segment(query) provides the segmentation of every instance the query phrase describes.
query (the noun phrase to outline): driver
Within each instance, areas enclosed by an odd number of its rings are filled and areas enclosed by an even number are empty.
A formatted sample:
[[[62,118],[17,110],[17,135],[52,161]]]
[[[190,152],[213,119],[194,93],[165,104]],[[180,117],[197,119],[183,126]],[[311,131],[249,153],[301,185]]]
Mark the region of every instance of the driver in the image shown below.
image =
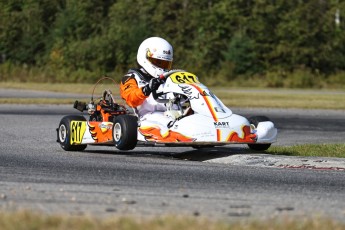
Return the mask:
[[[121,96],[126,102],[130,106],[134,108],[139,116],[140,118],[146,114],[159,111],[163,112],[166,110],[164,106],[155,101],[151,93],[159,88],[161,82],[159,78],[162,74],[171,70],[173,58],[173,48],[169,42],[162,38],[158,37],[150,37],[142,42],[138,49],[137,56],[137,62],[140,67],[137,69],[130,69],[126,75],[122,79],[120,86],[120,92]]]

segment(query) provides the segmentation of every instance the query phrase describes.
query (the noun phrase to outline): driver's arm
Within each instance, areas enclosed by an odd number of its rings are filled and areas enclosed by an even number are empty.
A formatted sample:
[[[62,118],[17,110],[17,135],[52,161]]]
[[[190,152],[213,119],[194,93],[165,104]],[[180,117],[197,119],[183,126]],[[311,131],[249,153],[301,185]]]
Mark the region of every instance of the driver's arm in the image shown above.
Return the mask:
[[[137,82],[134,77],[132,77],[127,75],[123,77],[123,78],[120,85],[120,91],[121,97],[125,100],[128,105],[132,107],[136,107],[142,104],[148,96],[145,96],[142,89],[143,88],[139,88]]]

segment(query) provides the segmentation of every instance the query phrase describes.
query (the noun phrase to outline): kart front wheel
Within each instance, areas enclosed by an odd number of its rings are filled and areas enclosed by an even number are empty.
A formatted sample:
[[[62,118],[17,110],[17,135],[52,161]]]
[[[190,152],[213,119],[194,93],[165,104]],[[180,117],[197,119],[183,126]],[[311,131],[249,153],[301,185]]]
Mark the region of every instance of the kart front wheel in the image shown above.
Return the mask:
[[[113,127],[113,140],[116,147],[120,150],[131,150],[135,148],[137,143],[137,130],[138,126],[137,117],[130,115],[120,115],[115,117]]]
[[[251,125],[253,125],[256,129],[259,123],[259,122],[270,121],[271,121],[268,117],[264,116],[255,116],[248,119]],[[251,150],[260,151],[264,151],[268,149],[271,145],[272,144],[248,144],[248,146]]]
[[[59,142],[62,149],[66,151],[83,151],[88,146],[86,145],[71,145],[70,141],[71,139],[71,129],[70,125],[72,121],[86,121],[86,119],[82,116],[73,115],[69,115],[62,118],[57,129],[57,142]]]

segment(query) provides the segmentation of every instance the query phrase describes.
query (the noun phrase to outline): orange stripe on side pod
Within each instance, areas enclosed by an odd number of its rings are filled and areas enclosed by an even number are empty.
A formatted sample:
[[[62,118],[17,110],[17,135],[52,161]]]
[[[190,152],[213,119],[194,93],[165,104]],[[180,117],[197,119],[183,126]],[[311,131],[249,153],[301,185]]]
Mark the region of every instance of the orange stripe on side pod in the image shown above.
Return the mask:
[[[197,86],[193,84],[191,84],[193,87],[197,89],[200,94],[204,99],[206,103],[207,107],[208,105],[209,110],[211,113],[214,120],[214,121],[218,121],[218,119],[211,102],[209,101],[208,96],[204,96],[204,92]]]
[[[205,96],[205,94],[197,85],[191,84],[194,88],[196,88],[205,101],[208,108],[211,113],[212,116],[215,122],[216,121],[217,123],[218,119],[216,113],[213,106],[212,107],[212,103],[209,101],[208,96]],[[221,131],[220,129],[216,129],[217,141],[221,141]]]
[[[221,141],[221,130],[219,129],[217,129],[217,141]]]

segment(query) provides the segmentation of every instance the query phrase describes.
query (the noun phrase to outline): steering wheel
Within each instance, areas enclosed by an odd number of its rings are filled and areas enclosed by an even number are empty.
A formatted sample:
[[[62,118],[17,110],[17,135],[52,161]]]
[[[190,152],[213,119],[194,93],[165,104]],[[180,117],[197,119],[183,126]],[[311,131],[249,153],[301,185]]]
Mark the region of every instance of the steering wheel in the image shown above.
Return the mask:
[[[160,76],[161,83],[164,83],[169,76],[174,73],[179,72],[185,72],[185,70],[179,69],[173,69],[175,70],[171,70],[165,73]],[[168,99],[164,99],[158,98],[161,96],[165,94],[166,93],[160,92],[156,93],[158,92],[156,90],[152,91],[153,98],[158,102],[161,103],[168,103],[169,101]]]

